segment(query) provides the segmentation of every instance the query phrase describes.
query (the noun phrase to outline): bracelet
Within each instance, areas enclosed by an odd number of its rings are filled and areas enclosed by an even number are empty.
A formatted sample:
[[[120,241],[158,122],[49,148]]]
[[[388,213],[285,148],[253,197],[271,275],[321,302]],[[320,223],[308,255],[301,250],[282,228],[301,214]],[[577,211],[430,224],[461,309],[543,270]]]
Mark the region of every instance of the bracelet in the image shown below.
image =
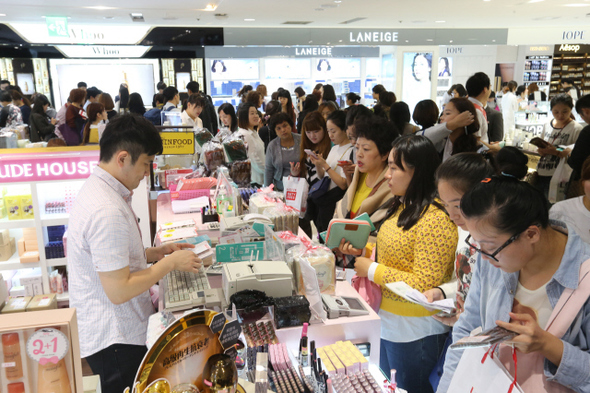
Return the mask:
[[[445,300],[447,297],[445,292],[441,287],[437,286],[438,287],[434,287],[440,290],[442,293]]]

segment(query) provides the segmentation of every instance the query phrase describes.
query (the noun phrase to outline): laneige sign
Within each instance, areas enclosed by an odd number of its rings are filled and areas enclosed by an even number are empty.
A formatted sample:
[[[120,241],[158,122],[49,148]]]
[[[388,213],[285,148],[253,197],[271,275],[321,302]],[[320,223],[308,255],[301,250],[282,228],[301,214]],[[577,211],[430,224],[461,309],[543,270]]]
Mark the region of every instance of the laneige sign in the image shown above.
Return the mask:
[[[386,32],[368,31],[364,32],[349,32],[350,43],[387,43],[398,42],[398,32]]]

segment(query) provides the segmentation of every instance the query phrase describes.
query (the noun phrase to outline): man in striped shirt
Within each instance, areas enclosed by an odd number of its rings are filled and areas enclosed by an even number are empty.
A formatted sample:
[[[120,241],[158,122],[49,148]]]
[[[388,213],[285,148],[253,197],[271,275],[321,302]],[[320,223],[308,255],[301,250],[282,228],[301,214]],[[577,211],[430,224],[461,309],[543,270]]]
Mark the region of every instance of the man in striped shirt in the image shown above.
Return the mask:
[[[148,289],[171,271],[176,270],[197,272],[201,265],[199,258],[190,250],[182,250],[194,246],[182,244],[168,244],[157,247],[144,249],[136,216],[131,207],[131,198],[134,190],[149,172],[149,167],[156,154],[161,154],[163,147],[159,133],[148,119],[130,114],[117,116],[109,122],[100,140],[100,162],[79,192],[70,215],[68,234],[68,266],[70,286],[70,306],[77,309],[81,356],[86,358],[94,373],[100,375],[103,392],[122,392],[127,386],[131,387],[136,373],[147,350],[145,344],[148,320],[153,311]],[[149,268],[146,263],[159,261]]]

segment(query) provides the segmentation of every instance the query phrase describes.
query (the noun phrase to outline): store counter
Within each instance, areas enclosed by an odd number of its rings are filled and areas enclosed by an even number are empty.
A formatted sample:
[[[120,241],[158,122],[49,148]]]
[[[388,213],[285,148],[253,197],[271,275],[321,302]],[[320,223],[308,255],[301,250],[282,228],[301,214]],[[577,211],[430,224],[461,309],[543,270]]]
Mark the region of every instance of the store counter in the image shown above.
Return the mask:
[[[336,295],[340,296],[355,297],[369,310],[369,314],[365,316],[349,317],[343,317],[335,319],[329,319],[322,323],[312,324],[309,328],[309,335],[311,340],[315,340],[318,347],[334,343],[339,340],[349,340],[355,343],[363,343],[368,342],[370,346],[370,359],[371,363],[379,364],[380,336],[380,318],[358,294],[348,281],[336,281]],[[201,213],[174,214],[171,208],[170,193],[161,193],[157,199],[157,219],[158,227],[166,222],[194,219],[198,225],[202,223]],[[301,335],[301,327],[294,328],[284,328],[277,331],[277,336],[281,342],[285,343],[291,348],[298,346]],[[211,288],[221,288],[221,274],[208,274],[208,278]],[[200,235],[207,234],[214,241],[219,238],[219,231],[198,231]],[[300,230],[300,234],[304,233]]]

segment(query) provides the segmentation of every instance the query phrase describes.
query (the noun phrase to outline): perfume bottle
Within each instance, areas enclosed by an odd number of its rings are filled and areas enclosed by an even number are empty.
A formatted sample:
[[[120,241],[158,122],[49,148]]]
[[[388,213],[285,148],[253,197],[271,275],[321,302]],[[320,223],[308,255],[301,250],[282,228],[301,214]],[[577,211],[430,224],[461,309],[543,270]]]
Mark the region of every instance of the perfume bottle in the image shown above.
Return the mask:
[[[237,389],[238,375],[234,360],[229,355],[221,354],[215,354],[208,359],[203,372],[203,385],[204,383],[206,393],[235,393]]]

